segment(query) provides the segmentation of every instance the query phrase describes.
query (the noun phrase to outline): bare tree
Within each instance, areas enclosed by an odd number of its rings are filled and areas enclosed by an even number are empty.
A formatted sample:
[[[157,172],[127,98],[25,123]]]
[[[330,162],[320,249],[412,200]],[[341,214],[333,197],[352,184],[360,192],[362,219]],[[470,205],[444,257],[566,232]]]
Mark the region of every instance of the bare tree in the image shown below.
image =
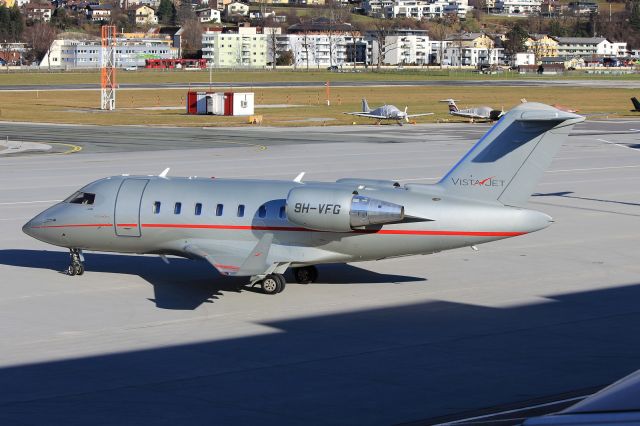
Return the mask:
[[[272,69],[276,70],[278,54],[278,36],[280,32],[278,27],[264,27],[263,31],[267,35],[267,39],[269,44],[269,51],[271,58]]]
[[[56,29],[46,23],[40,22],[36,22],[33,26],[27,27],[24,33],[24,38],[30,46],[32,55],[35,60],[41,61],[49,49],[53,41],[55,40],[57,33]],[[50,56],[48,56],[48,67],[51,68]]]
[[[379,20],[374,25],[374,29],[370,32],[373,36],[376,47],[377,52],[377,67],[378,71],[381,68],[387,48],[390,47],[386,44],[387,40],[387,37],[391,32],[393,28],[391,24],[386,20]]]
[[[197,57],[199,51],[202,47],[202,38],[203,28],[201,22],[196,18],[190,18],[183,23],[183,31],[181,41],[183,56],[192,58]]]

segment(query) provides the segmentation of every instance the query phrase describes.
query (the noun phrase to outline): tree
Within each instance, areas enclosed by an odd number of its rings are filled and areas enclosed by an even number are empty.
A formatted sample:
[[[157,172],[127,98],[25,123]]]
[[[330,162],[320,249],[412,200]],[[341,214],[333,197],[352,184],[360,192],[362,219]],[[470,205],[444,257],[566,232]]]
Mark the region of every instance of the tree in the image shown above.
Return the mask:
[[[181,1],[175,15],[177,24],[183,25],[187,22],[197,18],[197,17],[191,5],[191,1]]]
[[[158,10],[158,19],[161,24],[170,25],[175,25],[176,21],[176,8],[171,0],[161,0]]]
[[[31,59],[37,61],[41,61],[49,49],[52,43],[56,39],[57,32],[55,28],[43,22],[37,22],[25,30],[25,41],[31,46]],[[47,65],[50,67],[50,63]]]
[[[51,21],[51,25],[61,31],[66,31],[71,27],[77,24],[72,17],[71,18],[67,12],[67,9],[63,7],[60,7],[55,9],[52,15]]]
[[[194,17],[184,22],[182,27],[183,31],[181,39],[182,55],[185,58],[197,58],[201,56],[202,40],[202,34],[203,30],[202,25],[197,18]]]
[[[631,0],[630,11],[629,24],[635,31],[640,31],[640,0]]]
[[[504,44],[505,48],[505,52],[510,55],[525,51],[525,42],[528,37],[527,31],[517,22],[506,35],[507,39]]]
[[[276,59],[277,65],[289,66],[293,64],[294,60],[294,56],[292,51],[291,50],[287,50],[285,51],[280,53]]]
[[[277,65],[283,65],[279,63],[278,40],[279,28],[275,27],[265,27],[263,30],[267,37],[268,48],[271,58],[271,65],[273,70],[275,70]]]
[[[24,29],[24,21],[17,4],[15,4],[10,9],[3,5],[0,5],[0,41],[15,42],[21,40]]]

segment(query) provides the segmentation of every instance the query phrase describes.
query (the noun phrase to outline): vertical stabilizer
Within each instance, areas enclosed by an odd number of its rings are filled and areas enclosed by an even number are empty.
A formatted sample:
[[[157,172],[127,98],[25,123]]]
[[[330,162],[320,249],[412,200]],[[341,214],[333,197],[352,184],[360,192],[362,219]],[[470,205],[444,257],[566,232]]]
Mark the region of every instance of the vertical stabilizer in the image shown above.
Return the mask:
[[[561,144],[565,141],[575,124],[584,121],[584,117],[542,104],[529,102],[517,106],[503,116],[441,180],[438,184],[447,194],[457,197],[489,202],[499,202],[505,205],[516,206],[524,206],[544,172],[549,166]]]
[[[454,100],[452,99],[450,99],[448,103],[449,112],[451,113],[459,111],[459,110]]]
[[[634,111],[640,111],[640,102],[636,97],[632,97],[631,100],[634,106]]]
[[[362,112],[367,113],[371,111],[368,105],[366,98],[363,98],[362,101]]]

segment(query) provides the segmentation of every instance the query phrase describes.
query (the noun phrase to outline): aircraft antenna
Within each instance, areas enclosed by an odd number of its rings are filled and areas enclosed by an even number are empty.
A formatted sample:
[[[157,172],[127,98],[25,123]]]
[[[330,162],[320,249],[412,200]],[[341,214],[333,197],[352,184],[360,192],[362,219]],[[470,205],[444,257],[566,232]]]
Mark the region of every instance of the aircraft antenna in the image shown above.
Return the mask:
[[[116,84],[116,26],[110,25],[102,25],[101,52],[101,110],[115,110]]]

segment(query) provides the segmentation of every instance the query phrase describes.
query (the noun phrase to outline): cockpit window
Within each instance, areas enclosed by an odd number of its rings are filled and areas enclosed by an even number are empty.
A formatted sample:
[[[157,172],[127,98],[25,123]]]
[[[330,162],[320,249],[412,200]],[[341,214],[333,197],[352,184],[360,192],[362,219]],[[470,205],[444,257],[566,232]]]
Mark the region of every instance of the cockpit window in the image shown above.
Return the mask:
[[[76,192],[65,200],[63,202],[74,204],[81,204],[90,205],[94,204],[95,198],[95,194],[91,193],[81,192]]]

